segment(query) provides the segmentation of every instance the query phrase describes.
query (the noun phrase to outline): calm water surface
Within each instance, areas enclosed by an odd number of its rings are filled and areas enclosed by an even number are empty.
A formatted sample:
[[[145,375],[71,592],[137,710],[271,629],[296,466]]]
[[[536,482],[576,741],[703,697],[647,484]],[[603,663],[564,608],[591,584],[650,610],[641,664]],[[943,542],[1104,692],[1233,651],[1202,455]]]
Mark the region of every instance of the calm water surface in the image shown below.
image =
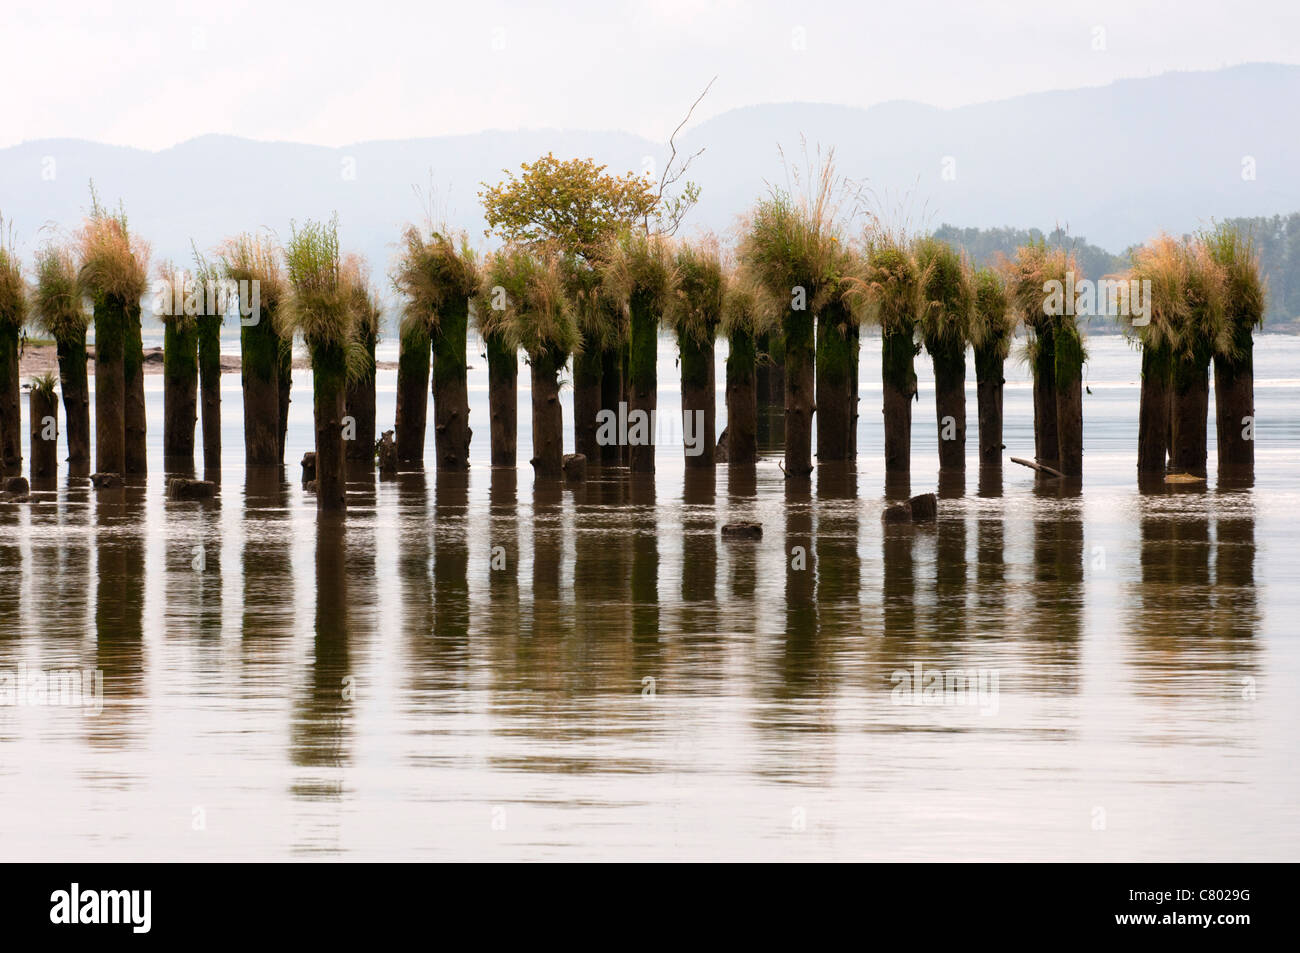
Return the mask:
[[[857,469],[818,469],[809,488],[786,487],[773,450],[750,478],[719,465],[715,479],[686,479],[680,443],[660,445],[654,480],[606,471],[576,491],[534,487],[530,471],[488,467],[486,364],[474,349],[470,391],[476,430],[469,476],[406,473],[395,483],[353,482],[346,525],[319,520],[295,463],[312,442],[309,373],[296,374],[286,474],[244,474],[239,375],[223,378],[225,453],[220,500],[206,506],[164,500],[161,377],[149,377],[151,477],[117,494],[67,486],[0,509],[0,671],[78,668],[104,672],[103,712],[35,704],[0,707],[0,855],[7,859],[668,858],[839,859],[1295,859],[1300,845],[1298,738],[1300,675],[1300,341],[1263,337],[1257,348],[1258,471],[1255,486],[1139,495],[1134,478],[1139,357],[1119,339],[1093,339],[1085,400],[1086,475],[1082,494],[1066,497],[1009,463],[1000,484],[977,481],[973,368],[969,375],[970,472],[963,495],[944,499],[935,526],[885,530],[878,517],[884,502],[878,339],[865,340]],[[921,671],[975,671],[998,690],[957,704],[899,704],[895,684]],[[934,490],[937,466],[929,369],[918,359],[922,390],[914,417],[912,493]],[[1031,396],[1023,366],[1008,364],[1006,453],[1033,457]],[[678,406],[674,346],[663,341],[659,368],[661,416],[671,422]],[[766,531],[758,544],[720,540],[721,523],[757,519]],[[396,371],[380,372],[379,424],[391,428]],[[521,375],[519,461],[529,460],[527,376]]]

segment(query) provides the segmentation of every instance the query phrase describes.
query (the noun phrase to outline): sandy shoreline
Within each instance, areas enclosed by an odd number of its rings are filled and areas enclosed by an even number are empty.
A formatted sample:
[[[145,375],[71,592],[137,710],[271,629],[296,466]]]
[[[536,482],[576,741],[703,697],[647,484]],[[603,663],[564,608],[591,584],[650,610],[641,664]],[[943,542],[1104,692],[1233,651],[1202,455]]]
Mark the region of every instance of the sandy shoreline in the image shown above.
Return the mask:
[[[46,344],[29,344],[23,349],[20,359],[20,377],[24,382],[47,373],[57,374],[57,354],[55,346]],[[146,374],[161,374],[163,370],[163,350],[159,348],[145,348],[144,353],[144,368]],[[222,374],[238,373],[242,367],[239,356],[223,355],[221,360]],[[295,369],[310,370],[310,362],[304,357],[295,355],[293,365]],[[95,370],[93,345],[87,349],[91,358],[88,364],[88,374],[93,375]],[[397,365],[393,362],[379,361],[376,366],[381,370],[395,369]]]

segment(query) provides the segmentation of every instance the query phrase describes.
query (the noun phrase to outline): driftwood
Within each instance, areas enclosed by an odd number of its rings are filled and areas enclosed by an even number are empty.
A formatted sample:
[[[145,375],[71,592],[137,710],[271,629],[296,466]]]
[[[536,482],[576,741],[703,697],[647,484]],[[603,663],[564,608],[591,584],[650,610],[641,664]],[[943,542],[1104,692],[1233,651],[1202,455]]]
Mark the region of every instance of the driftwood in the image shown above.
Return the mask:
[[[1014,463],[1064,479],[1065,474],[1058,470],[1039,463],[1021,458],[1013,457],[1009,459]]]

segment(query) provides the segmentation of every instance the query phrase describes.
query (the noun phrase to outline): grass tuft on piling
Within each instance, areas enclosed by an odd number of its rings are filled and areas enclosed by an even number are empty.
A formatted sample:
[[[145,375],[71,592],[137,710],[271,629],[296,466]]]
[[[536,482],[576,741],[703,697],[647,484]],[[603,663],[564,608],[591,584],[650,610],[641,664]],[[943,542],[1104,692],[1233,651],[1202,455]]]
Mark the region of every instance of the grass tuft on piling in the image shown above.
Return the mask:
[[[38,250],[35,257],[36,281],[32,297],[32,312],[37,328],[57,342],[83,341],[90,322],[90,316],[84,308],[76,262],[70,249],[62,245],[50,243]]]

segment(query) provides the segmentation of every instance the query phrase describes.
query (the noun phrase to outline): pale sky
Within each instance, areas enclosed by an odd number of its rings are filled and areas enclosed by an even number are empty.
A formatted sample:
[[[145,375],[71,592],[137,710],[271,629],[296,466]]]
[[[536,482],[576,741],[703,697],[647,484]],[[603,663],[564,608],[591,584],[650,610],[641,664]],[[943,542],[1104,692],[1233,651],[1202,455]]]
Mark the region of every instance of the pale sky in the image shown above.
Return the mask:
[[[0,80],[6,92],[0,147],[35,139],[66,136],[158,150],[207,132],[335,146],[361,141],[523,128],[620,129],[663,140],[710,77],[719,76],[696,121],[735,107],[773,101],[816,101],[862,106],[900,98],[948,107],[1046,90],[1103,84],[1116,79],[1261,61],[1300,63],[1300,4],[1296,0],[1043,2],[791,2],[652,0],[577,0],[559,5],[493,0],[457,4],[368,0],[178,2],[82,0],[52,4],[6,0],[0,37]]]

